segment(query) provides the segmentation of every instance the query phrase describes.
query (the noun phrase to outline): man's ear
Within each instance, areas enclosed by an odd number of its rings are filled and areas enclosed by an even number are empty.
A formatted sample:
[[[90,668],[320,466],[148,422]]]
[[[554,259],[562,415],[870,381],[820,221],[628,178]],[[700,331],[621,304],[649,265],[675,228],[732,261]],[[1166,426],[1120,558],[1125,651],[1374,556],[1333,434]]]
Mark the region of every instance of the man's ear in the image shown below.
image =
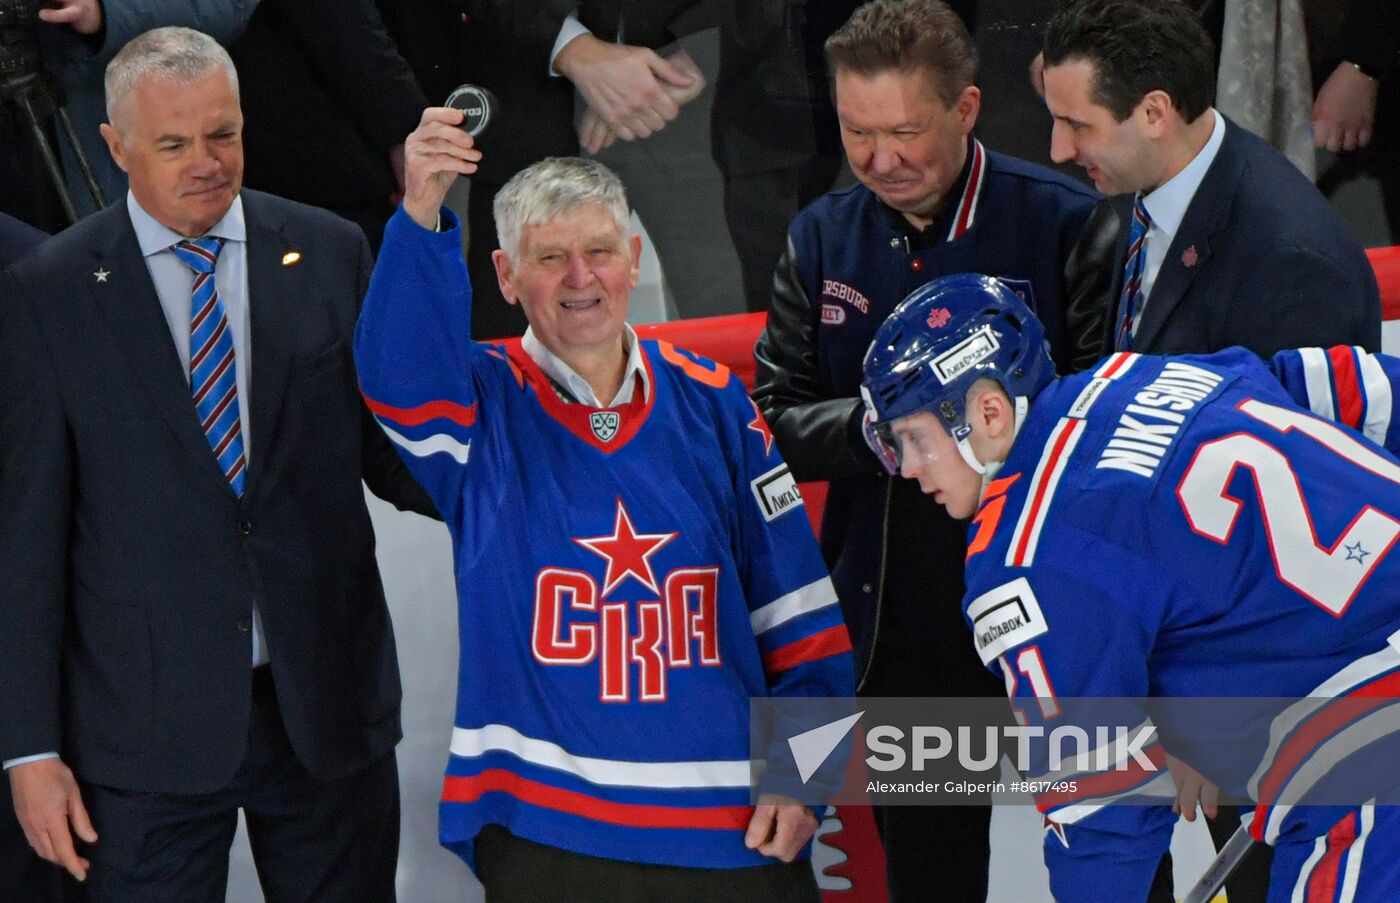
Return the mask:
[[[1161,136],[1167,129],[1169,121],[1174,115],[1180,118],[1171,96],[1159,89],[1147,92],[1139,103],[1138,109],[1141,113],[1143,126],[1148,137],[1156,138]]]
[[[980,89],[973,84],[964,88],[953,105],[953,109],[956,114],[961,134],[965,135],[971,132],[975,126],[980,110]]]
[[[102,123],[99,127],[100,133],[107,145],[110,153],[117,166],[125,172],[129,171],[125,159],[125,151],[121,141],[121,136],[110,123]]]
[[[629,272],[629,289],[635,289],[639,283],[640,275],[640,261],[642,250],[642,240],[640,234],[633,233],[628,239],[628,247],[631,257],[631,264]]]
[[[1014,408],[1005,393],[999,389],[988,386],[982,390],[974,403],[976,418],[980,420],[986,434],[990,439],[998,440],[1011,435],[1014,424]]]
[[[513,273],[512,262],[508,254],[503,249],[497,249],[492,252],[491,258],[495,268],[501,293],[508,303],[513,304],[519,303],[512,285]]]

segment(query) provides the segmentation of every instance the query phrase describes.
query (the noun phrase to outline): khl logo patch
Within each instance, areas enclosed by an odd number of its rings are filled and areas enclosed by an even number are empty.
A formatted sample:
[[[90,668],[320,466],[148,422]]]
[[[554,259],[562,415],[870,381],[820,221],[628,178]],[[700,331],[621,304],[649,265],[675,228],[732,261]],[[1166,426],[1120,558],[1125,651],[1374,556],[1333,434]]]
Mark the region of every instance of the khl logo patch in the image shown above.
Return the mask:
[[[615,411],[604,410],[591,413],[589,419],[591,430],[598,440],[605,443],[610,441],[617,433],[620,423],[620,414]]]

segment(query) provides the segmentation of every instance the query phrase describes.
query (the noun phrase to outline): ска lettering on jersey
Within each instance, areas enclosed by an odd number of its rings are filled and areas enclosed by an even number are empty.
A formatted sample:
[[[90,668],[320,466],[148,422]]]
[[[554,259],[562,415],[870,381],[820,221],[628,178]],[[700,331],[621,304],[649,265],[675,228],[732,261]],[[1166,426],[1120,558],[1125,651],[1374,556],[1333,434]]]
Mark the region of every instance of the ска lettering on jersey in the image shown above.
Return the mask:
[[[619,498],[613,535],[573,540],[608,561],[602,585],[587,571],[560,567],[543,568],[536,577],[531,637],[533,658],[542,665],[576,667],[599,663],[599,699],[604,702],[664,702],[667,698],[667,677],[669,669],[721,665],[717,611],[719,567],[675,567],[658,582],[650,558],[676,537],[678,533],[638,533],[627,510]],[[641,602],[607,601],[613,591],[629,580],[637,580],[658,598]],[[635,694],[630,679],[633,663],[638,667]]]

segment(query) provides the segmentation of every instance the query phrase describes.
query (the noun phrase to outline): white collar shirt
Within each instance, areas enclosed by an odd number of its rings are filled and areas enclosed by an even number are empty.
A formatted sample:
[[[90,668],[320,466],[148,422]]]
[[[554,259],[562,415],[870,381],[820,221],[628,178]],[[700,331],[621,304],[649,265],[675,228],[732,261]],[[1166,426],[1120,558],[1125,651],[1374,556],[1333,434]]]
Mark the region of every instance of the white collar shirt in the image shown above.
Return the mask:
[[[637,381],[642,385],[644,398],[649,397],[650,387],[648,374],[641,351],[639,340],[630,324],[624,324],[623,342],[627,360],[621,386],[609,404],[604,404],[598,399],[591,386],[566,363],[547,348],[528,327],[522,339],[522,349],[558,387],[565,391],[560,395],[566,400],[600,408],[620,406],[632,402]]]
[[[1141,292],[1145,303],[1150,302],[1151,292],[1166,256],[1190,204],[1215,158],[1223,141],[1226,127],[1224,117],[1212,108],[1209,112],[1214,118],[1211,135],[1201,150],[1184,168],[1168,181],[1143,197],[1143,202],[1151,222],[1146,239],[1146,255],[1143,265]]]

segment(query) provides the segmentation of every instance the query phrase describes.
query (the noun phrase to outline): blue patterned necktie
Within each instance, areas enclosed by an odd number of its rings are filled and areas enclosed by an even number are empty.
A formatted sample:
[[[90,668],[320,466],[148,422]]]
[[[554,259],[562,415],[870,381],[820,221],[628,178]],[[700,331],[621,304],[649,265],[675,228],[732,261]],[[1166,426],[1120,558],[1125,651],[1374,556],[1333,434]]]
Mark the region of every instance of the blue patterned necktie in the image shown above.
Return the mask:
[[[1151,223],[1140,193],[1135,198],[1132,222],[1129,235],[1129,249],[1124,271],[1123,287],[1119,307],[1119,324],[1114,349],[1121,351],[1132,349],[1133,335],[1133,325],[1140,316],[1144,300],[1141,289],[1146,257],[1145,248],[1148,230]]]
[[[201,239],[182,241],[171,247],[177,258],[195,273],[191,296],[190,351],[190,383],[196,410],[205,436],[223,473],[237,496],[243,495],[246,466],[236,379],[235,351],[224,308],[217,291],[215,269],[223,239],[207,237]]]

